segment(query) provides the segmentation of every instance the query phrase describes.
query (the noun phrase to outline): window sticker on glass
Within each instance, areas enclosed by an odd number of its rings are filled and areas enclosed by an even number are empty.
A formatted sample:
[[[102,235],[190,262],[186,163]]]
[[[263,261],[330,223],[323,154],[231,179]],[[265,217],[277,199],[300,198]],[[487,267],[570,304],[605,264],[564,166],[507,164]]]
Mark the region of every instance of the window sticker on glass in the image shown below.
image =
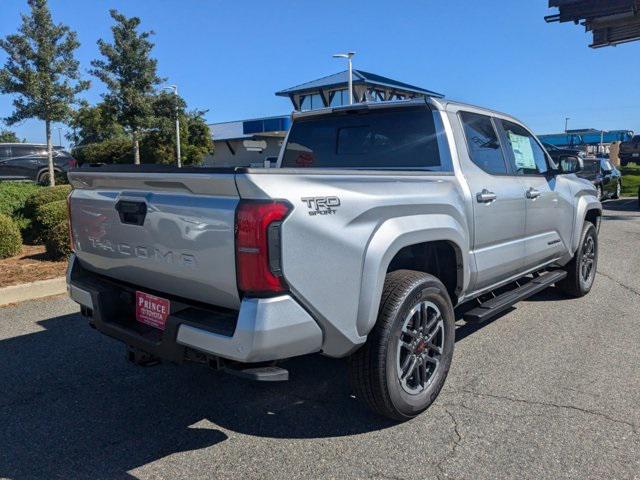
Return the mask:
[[[508,133],[515,159],[515,165],[518,170],[536,170],[536,164],[534,154],[529,137],[515,134],[510,131]]]

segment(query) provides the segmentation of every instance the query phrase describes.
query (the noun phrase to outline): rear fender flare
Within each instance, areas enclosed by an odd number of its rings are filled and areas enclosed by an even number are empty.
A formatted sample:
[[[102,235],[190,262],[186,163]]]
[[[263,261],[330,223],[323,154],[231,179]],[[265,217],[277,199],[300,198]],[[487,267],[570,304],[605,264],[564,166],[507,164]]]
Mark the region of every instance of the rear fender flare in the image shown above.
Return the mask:
[[[461,294],[468,287],[470,276],[468,257],[468,249],[469,241],[467,229],[458,222],[451,216],[438,214],[429,214],[394,218],[386,221],[378,228],[368,243],[363,264],[362,281],[362,287],[360,293],[356,326],[358,335],[366,336],[376,323],[382,292],[388,267],[395,255],[404,247],[415,244],[433,241],[446,241],[451,242],[459,253],[462,273],[462,285],[458,285]]]

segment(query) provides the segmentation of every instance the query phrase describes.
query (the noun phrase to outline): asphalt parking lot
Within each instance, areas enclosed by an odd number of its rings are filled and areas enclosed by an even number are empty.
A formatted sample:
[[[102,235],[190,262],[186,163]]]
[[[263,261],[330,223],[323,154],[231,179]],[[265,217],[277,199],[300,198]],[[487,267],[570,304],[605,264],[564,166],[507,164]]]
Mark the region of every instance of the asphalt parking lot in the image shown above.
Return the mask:
[[[136,367],[125,362],[123,346],[91,330],[78,316],[76,305],[63,297],[0,308],[0,477],[16,479],[39,478],[463,478],[640,478],[640,214],[636,200],[608,201],[600,237],[600,258],[596,283],[590,295],[580,300],[567,300],[551,288],[492,321],[478,326],[459,323],[453,367],[440,397],[427,412],[409,423],[395,424],[372,415],[350,395],[343,362],[315,356],[288,361],[292,380],[282,384],[254,384],[195,366]]]

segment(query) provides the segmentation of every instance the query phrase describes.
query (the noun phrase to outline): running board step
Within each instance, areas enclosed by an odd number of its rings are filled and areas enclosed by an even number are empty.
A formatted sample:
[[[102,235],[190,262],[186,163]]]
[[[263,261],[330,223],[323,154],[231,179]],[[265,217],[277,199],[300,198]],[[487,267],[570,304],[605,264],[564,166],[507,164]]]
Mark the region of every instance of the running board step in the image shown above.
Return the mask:
[[[467,312],[462,316],[466,322],[483,321],[494,316],[510,307],[516,303],[529,297],[543,290],[566,277],[567,272],[562,270],[554,270],[539,276],[519,287],[504,293],[492,299],[487,301]]]

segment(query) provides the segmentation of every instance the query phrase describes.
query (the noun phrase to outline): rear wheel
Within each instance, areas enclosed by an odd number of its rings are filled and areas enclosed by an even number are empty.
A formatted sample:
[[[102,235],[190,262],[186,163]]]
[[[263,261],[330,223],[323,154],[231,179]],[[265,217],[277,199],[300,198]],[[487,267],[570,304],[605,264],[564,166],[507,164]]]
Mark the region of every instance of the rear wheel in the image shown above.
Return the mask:
[[[450,367],[454,348],[455,332],[453,308],[446,289],[438,279],[428,274],[407,270],[398,270],[387,275],[377,322],[363,347],[349,358],[350,379],[356,397],[368,405],[373,411],[390,418],[401,421],[413,418],[430,406],[442,388]]]
[[[44,186],[48,186],[50,183],[49,178],[50,176],[48,170],[43,170],[38,176],[38,178],[37,183]]]
[[[37,182],[41,185],[47,186],[50,184],[49,179],[49,170],[43,170],[38,176]],[[54,171],[55,177],[56,185],[61,184],[67,184],[68,182],[67,178],[66,173],[56,170]]]
[[[564,292],[573,297],[581,297],[587,294],[591,289],[595,280],[598,256],[598,240],[595,226],[592,223],[585,221],[581,236],[580,245],[573,258],[565,267],[568,276],[556,285]]]

